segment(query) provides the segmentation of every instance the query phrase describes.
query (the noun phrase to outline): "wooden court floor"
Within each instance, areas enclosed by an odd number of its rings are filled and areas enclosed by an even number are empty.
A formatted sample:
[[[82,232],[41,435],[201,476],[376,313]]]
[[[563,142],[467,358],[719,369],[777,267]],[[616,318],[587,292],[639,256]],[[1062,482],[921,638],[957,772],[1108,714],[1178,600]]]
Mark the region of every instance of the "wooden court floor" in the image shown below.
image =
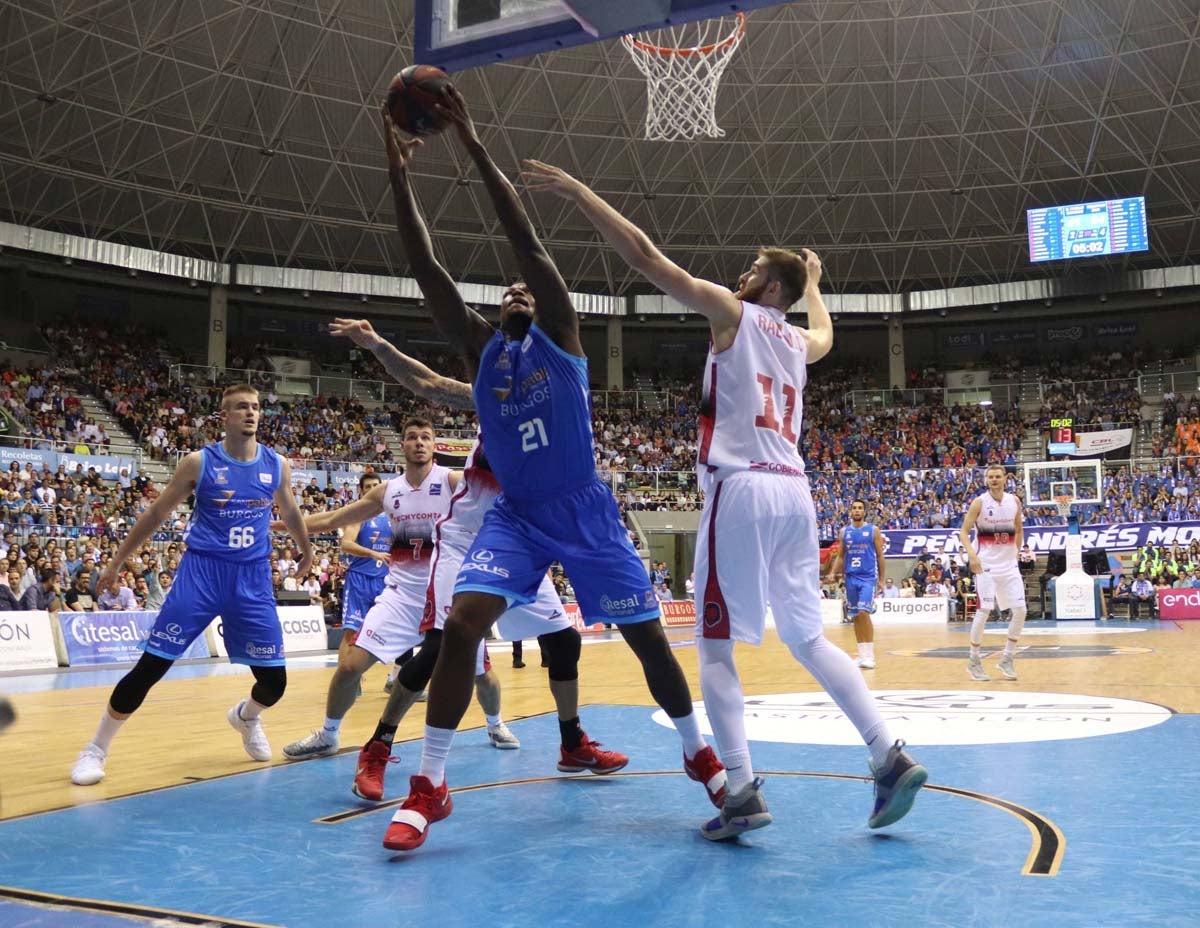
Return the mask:
[[[17,693],[19,679],[0,677],[0,693],[11,692],[19,721],[0,738],[0,820],[202,780],[264,766],[249,761],[225,719],[226,710],[247,693],[251,678],[245,672],[211,676],[168,675],[120,733],[109,756],[107,780],[87,789],[70,785],[68,772],[77,752],[91,736],[115,676],[99,684]],[[997,689],[1100,696],[1155,703],[1182,714],[1200,713],[1200,622],[1145,623],[1136,633],[1107,635],[1104,627],[1092,633],[1075,623],[1069,635],[1031,622],[1018,659],[1020,682],[971,683],[956,649],[966,649],[967,637],[961,626],[898,626],[877,628],[878,668],[864,673],[872,688],[890,690]],[[625,646],[616,640],[584,646],[581,662],[581,715],[587,728],[587,705],[651,706],[638,664]],[[330,669],[308,659],[289,668],[289,688],[283,702],[263,717],[277,759],[283,745],[321,724]],[[747,695],[810,692],[820,689],[770,632],[762,648],[738,647],[737,660]],[[504,717],[510,720],[554,711],[534,642],[526,642],[526,669],[513,669],[507,649],[493,652],[493,664],[502,682]],[[376,667],[364,678],[364,694],[343,723],[342,748],[357,746],[368,738],[387,697],[382,691],[383,669]],[[672,630],[675,649],[699,701],[696,652],[690,645],[691,630]],[[424,712],[418,703],[399,730],[396,741],[421,737]],[[833,626],[826,633],[838,645],[853,653],[853,634],[849,626]],[[993,625],[984,648],[998,651],[1005,638]],[[478,727],[484,722],[478,706],[473,704],[463,727]],[[1130,625],[1115,620],[1110,628],[1121,631]]]

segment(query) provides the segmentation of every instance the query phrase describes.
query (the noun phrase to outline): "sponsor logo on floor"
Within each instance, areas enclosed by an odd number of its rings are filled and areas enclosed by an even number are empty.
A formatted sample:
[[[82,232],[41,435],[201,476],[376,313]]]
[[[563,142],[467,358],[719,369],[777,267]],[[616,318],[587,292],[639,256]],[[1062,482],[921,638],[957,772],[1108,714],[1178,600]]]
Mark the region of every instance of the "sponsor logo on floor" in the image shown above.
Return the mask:
[[[1098,696],[1018,691],[1015,682],[1009,690],[878,690],[872,694],[894,735],[914,745],[954,745],[1032,742],[1074,739],[1129,732],[1158,725],[1170,718],[1172,710],[1151,703]],[[862,742],[855,728],[827,694],[815,692],[752,696],[746,697],[746,734],[750,740],[780,743],[861,746]],[[702,731],[712,734],[702,702],[695,705]],[[674,727],[662,710],[653,713],[653,720],[664,727]],[[996,669],[985,662],[989,674]]]
[[[1153,653],[1154,649],[1145,647],[1120,647],[1102,644],[1085,644],[1081,645],[1043,645],[1018,647],[1016,655],[1018,661],[1028,659],[1046,659],[1092,657],[1107,657]],[[937,648],[889,651],[889,655],[903,657],[945,658],[967,660],[969,656],[969,646],[947,646]],[[1003,648],[1001,642],[989,645],[985,643],[980,647],[984,657],[999,656]]]

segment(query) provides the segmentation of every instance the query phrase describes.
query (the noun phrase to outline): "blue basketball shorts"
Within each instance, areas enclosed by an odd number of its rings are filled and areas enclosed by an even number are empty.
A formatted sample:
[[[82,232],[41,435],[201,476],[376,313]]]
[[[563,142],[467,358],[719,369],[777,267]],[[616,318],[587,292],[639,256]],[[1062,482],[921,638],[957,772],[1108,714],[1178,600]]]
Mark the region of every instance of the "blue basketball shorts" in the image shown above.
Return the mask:
[[[344,629],[357,631],[362,627],[364,617],[384,588],[386,573],[382,574],[377,577],[350,570],[345,575],[342,597],[342,624]]]
[[[874,597],[877,585],[877,578],[870,576],[861,576],[847,575],[845,579],[846,601],[848,612],[852,615],[862,612],[871,613],[875,611]]]
[[[219,614],[222,618],[225,643],[231,662],[259,666],[281,666],[285,664],[282,632],[272,588],[269,563],[265,558],[246,562],[236,562],[188,551],[182,559],[178,571],[148,638],[141,647],[147,652],[171,661],[177,660]]]
[[[457,575],[454,592],[478,591],[504,597],[509,608],[533,603],[551,562],[560,561],[573,587],[585,622],[629,624],[659,617],[659,608],[645,566],[633,547],[610,490],[599,480],[550,501],[513,501],[502,495],[484,518],[483,524]]]

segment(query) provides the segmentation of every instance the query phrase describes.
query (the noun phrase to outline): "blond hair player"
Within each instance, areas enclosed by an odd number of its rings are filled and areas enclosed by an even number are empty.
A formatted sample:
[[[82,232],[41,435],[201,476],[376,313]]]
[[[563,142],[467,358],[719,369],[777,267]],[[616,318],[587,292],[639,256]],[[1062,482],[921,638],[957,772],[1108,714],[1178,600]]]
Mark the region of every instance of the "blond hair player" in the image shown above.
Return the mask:
[[[978,605],[971,627],[968,672],[973,680],[984,682],[991,680],[982,667],[980,648],[988,615],[997,604],[1002,609],[1012,609],[1007,638],[998,668],[1007,680],[1017,680],[1013,660],[1027,611],[1023,579],[1018,570],[1018,553],[1023,543],[1022,508],[1016,496],[1005,491],[1007,472],[1000,463],[987,466],[985,474],[986,491],[973,500],[966,513],[960,531],[960,543],[967,553],[971,572],[975,575],[978,594]],[[976,531],[977,548],[970,542],[971,529]]]
[[[833,327],[819,291],[821,264],[815,253],[763,248],[732,290],[691,276],[664,256],[641,230],[581,183],[553,166],[526,160],[523,175],[532,190],[549,190],[573,202],[622,258],[665,293],[709,319],[712,341],[704,375],[698,471],[706,495],[695,559],[698,646],[703,700],[728,776],[726,800],[719,815],[700,828],[705,839],[724,840],[772,822],[754,774],[745,730],[743,689],[733,658],[734,642],[761,643],[767,602],[771,602],[779,637],[853,722],[871,751],[876,797],[868,823],[874,829],[897,821],[907,813],[928,775],[892,736],[852,659],[825,639],[820,609],[819,556],[815,513],[803,462],[797,447],[808,364],[826,355],[832,347]],[[788,324],[786,310],[804,297],[811,327],[803,329]]]

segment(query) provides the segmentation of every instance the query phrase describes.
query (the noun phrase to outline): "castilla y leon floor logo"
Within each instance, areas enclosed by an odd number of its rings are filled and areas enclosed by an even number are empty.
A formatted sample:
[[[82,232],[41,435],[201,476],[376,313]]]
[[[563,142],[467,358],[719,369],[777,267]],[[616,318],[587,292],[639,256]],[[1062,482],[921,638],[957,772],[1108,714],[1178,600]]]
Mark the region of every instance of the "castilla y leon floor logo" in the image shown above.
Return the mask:
[[[953,745],[1030,742],[1072,739],[1128,732],[1160,724],[1171,716],[1171,710],[1155,704],[1100,696],[992,690],[880,690],[873,693],[877,705],[897,736],[915,745]],[[822,692],[746,696],[745,718],[748,740],[782,743],[836,745],[862,745],[857,732],[830,696]],[[703,732],[712,734],[702,703],[695,704]],[[661,725],[672,727],[670,719],[659,709],[652,718]]]

